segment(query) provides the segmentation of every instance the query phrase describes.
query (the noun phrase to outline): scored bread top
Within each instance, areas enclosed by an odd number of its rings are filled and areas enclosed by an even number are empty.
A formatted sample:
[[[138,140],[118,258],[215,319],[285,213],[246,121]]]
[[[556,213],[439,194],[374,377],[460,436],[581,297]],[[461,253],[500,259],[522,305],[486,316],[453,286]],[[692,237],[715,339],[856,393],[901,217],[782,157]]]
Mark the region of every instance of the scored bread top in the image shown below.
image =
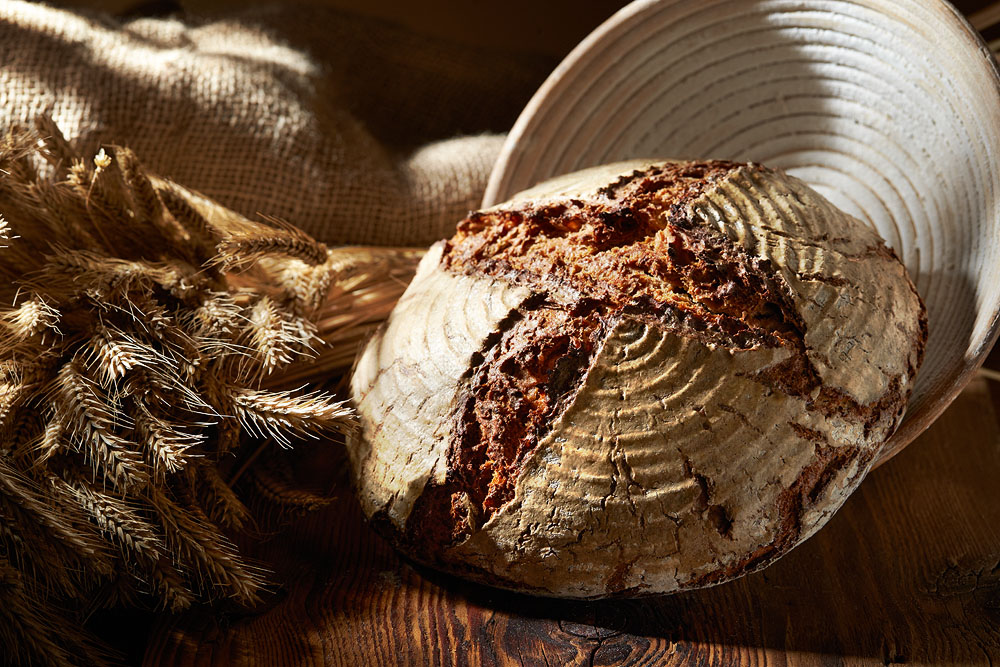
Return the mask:
[[[667,592],[724,581],[771,562],[820,527],[861,480],[876,452],[898,424],[922,354],[926,323],[922,304],[902,265],[876,234],[795,179],[752,163],[644,161],[605,166],[554,180],[462,221],[454,238],[431,249],[391,319],[361,355],[351,386],[363,433],[350,447],[363,510],[416,559],[498,585],[543,594],[578,597]]]

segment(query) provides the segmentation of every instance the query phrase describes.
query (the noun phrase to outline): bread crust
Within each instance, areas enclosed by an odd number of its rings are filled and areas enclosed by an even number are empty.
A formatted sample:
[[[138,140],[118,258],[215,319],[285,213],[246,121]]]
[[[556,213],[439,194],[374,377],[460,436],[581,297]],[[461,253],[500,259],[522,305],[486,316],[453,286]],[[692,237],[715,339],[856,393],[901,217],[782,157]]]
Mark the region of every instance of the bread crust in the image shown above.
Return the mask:
[[[499,206],[468,216],[453,238],[432,248],[392,317],[366,348],[352,377],[352,394],[363,428],[349,446],[363,510],[387,536],[416,560],[484,582],[536,594],[581,598],[664,593],[720,583],[767,565],[816,531],[854,490],[901,419],[926,340],[926,311],[902,264],[876,234],[794,178],[758,165],[727,162],[631,162],[588,170],[536,187]]]

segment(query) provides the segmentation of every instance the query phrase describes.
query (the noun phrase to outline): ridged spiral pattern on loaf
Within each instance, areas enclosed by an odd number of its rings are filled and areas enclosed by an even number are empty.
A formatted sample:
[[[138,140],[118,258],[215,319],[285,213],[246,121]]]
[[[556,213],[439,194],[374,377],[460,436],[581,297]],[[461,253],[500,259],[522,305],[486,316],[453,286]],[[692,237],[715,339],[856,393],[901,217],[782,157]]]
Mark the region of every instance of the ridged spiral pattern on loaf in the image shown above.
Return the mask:
[[[1000,100],[996,62],[975,33],[947,3],[906,0],[770,0],[756,1],[650,0],[630,4],[591,35],[558,68],[527,107],[510,135],[493,174],[483,204],[488,207],[539,181],[586,167],[631,158],[665,157],[752,160],[788,170],[849,213],[872,225],[903,260],[928,307],[930,336],[926,357],[903,425],[881,455],[885,459],[922,431],[962,388],[993,343],[1000,296],[1000,167]]]

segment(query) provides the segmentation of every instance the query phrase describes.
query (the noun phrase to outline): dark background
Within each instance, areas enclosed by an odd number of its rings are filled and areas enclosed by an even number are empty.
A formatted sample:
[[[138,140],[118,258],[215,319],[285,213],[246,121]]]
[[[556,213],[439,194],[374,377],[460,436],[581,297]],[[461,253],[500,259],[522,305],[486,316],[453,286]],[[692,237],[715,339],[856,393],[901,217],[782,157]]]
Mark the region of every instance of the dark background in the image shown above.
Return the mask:
[[[476,2],[468,0],[416,0],[404,2],[397,0],[284,0],[281,5],[327,6],[404,25],[419,33],[473,45],[545,55],[560,58],[602,21],[628,3],[616,0],[507,0],[503,2]],[[179,9],[191,14],[208,15],[241,10],[251,4],[266,4],[266,0],[148,0],[58,0],[51,4],[72,8],[100,9],[117,15],[162,14]],[[952,3],[965,14],[971,14],[991,4],[988,0],[959,0]],[[1000,28],[984,31],[988,41],[1000,37]]]

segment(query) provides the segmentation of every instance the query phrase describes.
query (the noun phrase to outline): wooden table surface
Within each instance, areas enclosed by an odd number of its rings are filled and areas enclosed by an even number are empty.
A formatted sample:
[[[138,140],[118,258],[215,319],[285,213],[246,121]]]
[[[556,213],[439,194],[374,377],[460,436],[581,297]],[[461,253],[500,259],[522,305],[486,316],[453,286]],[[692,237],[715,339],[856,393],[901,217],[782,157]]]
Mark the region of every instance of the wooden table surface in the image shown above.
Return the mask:
[[[684,665],[824,665],[955,664],[988,665],[1000,657],[1000,424],[997,420],[1000,385],[976,378],[929,431],[871,475],[823,530],[770,568],[731,583],[691,593],[651,599],[582,603],[532,598],[477,586],[412,566],[367,528],[345,482],[336,503],[244,548],[273,572],[276,591],[255,611],[203,609],[154,617],[151,636],[134,639],[145,665]],[[342,463],[336,452],[314,453],[330,471]],[[984,3],[966,2],[958,5],[969,12]],[[989,365],[1000,369],[1000,354]]]
[[[482,588],[411,566],[365,526],[349,492],[330,508],[297,522],[257,547],[255,555],[274,568],[282,587],[258,613],[221,613],[204,610],[160,617],[146,649],[146,665],[789,665],[988,664],[1000,659],[1000,424],[987,380],[975,379],[929,431],[869,477],[823,530],[773,566],[741,580],[691,593],[651,599],[584,603],[539,599]]]

